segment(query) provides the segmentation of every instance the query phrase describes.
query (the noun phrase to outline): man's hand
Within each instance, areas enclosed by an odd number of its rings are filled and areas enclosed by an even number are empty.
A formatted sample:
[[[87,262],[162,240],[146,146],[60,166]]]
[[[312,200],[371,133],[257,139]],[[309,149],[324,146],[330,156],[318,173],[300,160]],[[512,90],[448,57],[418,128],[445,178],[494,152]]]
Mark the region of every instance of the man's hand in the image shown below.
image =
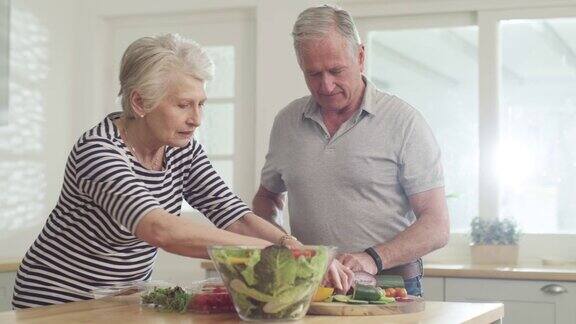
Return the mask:
[[[352,285],[354,281],[354,273],[348,268],[342,265],[338,260],[334,259],[329,266],[328,270],[323,280],[322,285],[328,287],[334,287],[337,293],[346,294]]]
[[[377,268],[375,263],[371,256],[364,252],[357,253],[345,253],[338,256],[337,258],[340,263],[346,267],[350,268],[353,272],[359,271],[363,271],[375,275],[377,274]]]

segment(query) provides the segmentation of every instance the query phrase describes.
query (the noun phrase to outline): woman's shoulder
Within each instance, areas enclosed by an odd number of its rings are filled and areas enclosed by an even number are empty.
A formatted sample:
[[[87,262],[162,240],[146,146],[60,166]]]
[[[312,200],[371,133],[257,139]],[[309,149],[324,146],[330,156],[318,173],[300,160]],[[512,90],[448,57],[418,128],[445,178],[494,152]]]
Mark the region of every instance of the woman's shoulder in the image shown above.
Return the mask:
[[[120,117],[120,112],[112,113],[105,117],[101,122],[84,132],[78,139],[75,146],[78,148],[80,147],[97,145],[121,149],[122,145],[120,140],[120,134],[113,121]]]
[[[166,153],[168,158],[175,162],[180,162],[189,161],[199,154],[204,154],[203,150],[202,145],[193,138],[188,144],[182,147],[168,147]]]

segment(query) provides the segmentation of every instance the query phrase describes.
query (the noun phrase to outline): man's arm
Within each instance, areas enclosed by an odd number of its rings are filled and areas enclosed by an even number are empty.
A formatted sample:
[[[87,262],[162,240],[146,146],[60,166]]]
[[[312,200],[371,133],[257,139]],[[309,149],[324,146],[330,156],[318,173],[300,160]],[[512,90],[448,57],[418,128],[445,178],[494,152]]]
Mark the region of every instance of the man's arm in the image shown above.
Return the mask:
[[[413,224],[404,231],[398,234],[395,238],[388,242],[377,245],[374,248],[382,260],[383,268],[386,269],[411,262],[429,253],[446,245],[449,239],[450,228],[448,211],[445,198],[444,187],[429,190],[421,193],[415,194],[409,197],[410,204],[417,218]],[[349,266],[353,271],[362,270],[376,274],[376,266],[371,256],[364,252],[357,253],[347,254],[342,255],[338,258],[344,265]]]
[[[274,219],[279,212],[283,210],[285,194],[283,193],[275,193],[268,190],[264,186],[260,185],[260,186],[252,201],[252,209],[255,214],[259,216],[273,224],[280,226],[280,224],[277,224]]]

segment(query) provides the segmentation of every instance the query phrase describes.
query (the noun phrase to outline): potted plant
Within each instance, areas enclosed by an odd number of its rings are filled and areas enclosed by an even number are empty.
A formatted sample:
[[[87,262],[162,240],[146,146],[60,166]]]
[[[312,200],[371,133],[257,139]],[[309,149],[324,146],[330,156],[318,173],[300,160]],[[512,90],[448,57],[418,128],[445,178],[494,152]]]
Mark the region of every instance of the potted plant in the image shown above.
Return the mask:
[[[471,257],[472,263],[479,264],[495,264],[512,265],[517,264],[519,247],[518,246],[520,231],[516,223],[508,219],[484,219],[476,216],[471,223]]]

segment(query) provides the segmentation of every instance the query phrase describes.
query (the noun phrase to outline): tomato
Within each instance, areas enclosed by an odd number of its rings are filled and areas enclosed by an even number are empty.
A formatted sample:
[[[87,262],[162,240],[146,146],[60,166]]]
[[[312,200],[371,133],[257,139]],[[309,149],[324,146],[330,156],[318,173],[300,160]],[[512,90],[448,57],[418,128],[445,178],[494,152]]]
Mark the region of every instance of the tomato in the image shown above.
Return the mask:
[[[194,297],[188,306],[188,308],[192,311],[200,313],[215,313],[234,312],[235,310],[232,301],[228,292],[217,293],[211,292],[204,292],[196,295]]]
[[[396,297],[396,289],[394,288],[385,288],[385,296],[388,297]]]
[[[313,250],[303,249],[291,249],[292,253],[295,258],[300,258],[298,257],[303,256],[308,259],[314,256],[317,253]]]
[[[408,294],[405,288],[396,288],[396,292],[395,297],[404,298],[406,298]]]

